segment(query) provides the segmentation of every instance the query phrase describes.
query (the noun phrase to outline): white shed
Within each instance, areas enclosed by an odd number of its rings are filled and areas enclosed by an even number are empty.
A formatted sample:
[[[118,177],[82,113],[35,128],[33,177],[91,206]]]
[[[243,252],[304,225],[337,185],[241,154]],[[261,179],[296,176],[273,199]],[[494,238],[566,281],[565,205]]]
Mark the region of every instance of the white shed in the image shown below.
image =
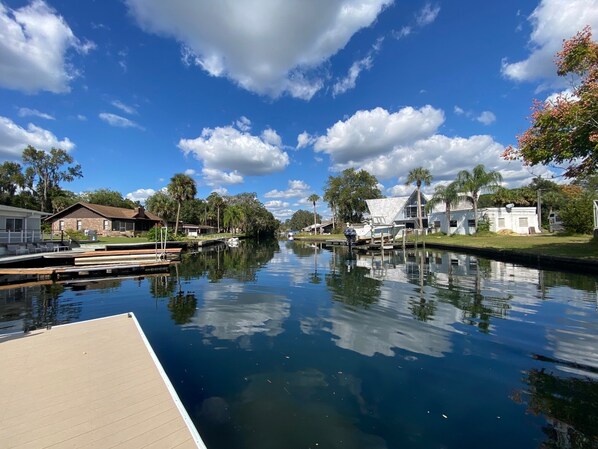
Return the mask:
[[[535,207],[496,207],[494,208],[486,208],[478,210],[478,222],[485,219],[489,221],[490,225],[490,231],[495,232],[503,231],[507,230],[519,234],[540,233]],[[430,214],[430,223],[431,227],[444,233],[449,234],[459,234],[464,235],[476,233],[473,209],[456,208],[458,209],[451,211],[451,220],[450,227],[444,210],[439,211],[435,211]]]

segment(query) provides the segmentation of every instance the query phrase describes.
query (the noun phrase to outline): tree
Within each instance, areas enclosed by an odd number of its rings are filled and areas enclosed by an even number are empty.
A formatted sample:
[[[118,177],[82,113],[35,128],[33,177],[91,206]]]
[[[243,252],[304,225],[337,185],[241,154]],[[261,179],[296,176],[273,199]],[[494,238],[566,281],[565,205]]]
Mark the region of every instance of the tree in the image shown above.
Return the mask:
[[[344,170],[338,177],[329,176],[324,193],[324,199],[331,207],[335,207],[338,213],[339,218],[345,222],[361,222],[363,218],[363,213],[367,211],[366,199],[377,199],[382,197],[376,177],[363,170],[357,172],[354,168]]]
[[[0,167],[0,202],[3,204],[9,205],[13,204],[14,198],[18,189],[23,189],[25,186],[25,179],[21,170],[21,165],[15,162],[4,162]]]
[[[531,127],[518,137],[518,148],[508,147],[502,155],[508,159],[522,159],[524,163],[531,165],[540,164],[567,164],[565,176],[574,177],[595,172],[598,165],[598,44],[592,40],[591,27],[587,27],[572,38],[564,41],[563,50],[556,55],[557,72],[558,76],[570,76],[578,82],[572,86],[570,93],[562,93],[553,101],[543,102],[535,100],[532,108]]]
[[[481,192],[485,190],[493,192],[499,188],[502,181],[502,176],[499,172],[493,171],[487,172],[483,164],[478,164],[471,172],[464,170],[458,173],[456,182],[460,190],[467,195],[467,199],[472,203],[474,213],[475,227],[478,228],[478,201]]]
[[[223,207],[225,203],[223,198],[216,192],[212,192],[206,199],[209,205],[211,210],[216,212],[217,228],[217,232],[220,233],[220,211],[222,207]]]
[[[456,206],[461,198],[459,192],[458,185],[455,181],[447,185],[442,184],[436,186],[433,196],[428,201],[426,204],[426,210],[429,212],[432,208],[438,204],[444,204],[446,209],[447,225],[447,234],[450,235],[451,211],[452,207]]]
[[[300,230],[310,225],[313,219],[312,213],[306,210],[300,210],[295,211],[289,220],[287,225],[290,230]],[[316,219],[320,219],[319,215],[316,215]]]
[[[129,199],[124,198],[120,192],[104,188],[88,192],[84,192],[81,196],[82,200],[90,203],[109,206],[132,209],[133,209],[139,205],[137,203]]]
[[[560,208],[559,213],[564,227],[567,232],[582,234],[590,234],[593,230],[593,194],[577,186],[571,185],[563,188],[566,199]]]
[[[227,207],[224,213],[223,220],[224,226],[232,229],[233,236],[235,234],[235,230],[245,221],[245,214],[241,206],[237,205],[232,205]]]
[[[177,209],[175,225],[175,236],[178,232],[178,228],[180,215],[181,204],[186,201],[193,199],[197,192],[195,181],[190,176],[180,173],[173,176],[167,187],[168,192],[177,204]]]
[[[68,166],[68,164],[73,164],[73,158],[65,151],[61,149],[52,148],[49,153],[36,149],[30,145],[23,151],[22,160],[26,167],[25,176],[29,188],[35,191],[40,203],[40,210],[45,211],[51,210],[51,202],[50,198],[51,194],[54,190],[59,189],[60,182],[71,182],[76,178],[82,177],[82,173],[80,165]],[[32,188],[34,183],[36,183],[36,187]]]
[[[320,199],[319,195],[315,194],[312,194],[308,197],[308,201],[312,202],[313,206],[313,210],[314,228],[314,234],[316,234],[317,218],[316,208],[316,204]]]
[[[146,199],[145,206],[147,210],[157,215],[166,223],[173,220],[176,214],[176,204],[174,200],[166,193],[162,191],[159,191]]]
[[[421,203],[421,184],[428,185],[432,182],[432,176],[430,172],[426,169],[422,167],[418,167],[411,170],[408,174],[406,185],[410,185],[414,182],[416,183],[417,193],[417,211],[419,227],[421,229],[423,229],[423,223]]]

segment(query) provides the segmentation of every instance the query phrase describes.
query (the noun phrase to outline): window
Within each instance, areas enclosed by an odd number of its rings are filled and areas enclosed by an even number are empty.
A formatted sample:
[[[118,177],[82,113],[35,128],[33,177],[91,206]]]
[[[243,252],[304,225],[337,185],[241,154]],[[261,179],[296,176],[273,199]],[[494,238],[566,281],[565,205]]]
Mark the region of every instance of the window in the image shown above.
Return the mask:
[[[103,229],[105,230],[109,230],[110,228],[110,224],[109,220],[104,220],[103,223]]]
[[[450,220],[450,224],[449,222],[450,227],[457,227],[457,220]]]
[[[475,227],[475,219],[468,219],[468,227]]]
[[[498,227],[501,228],[505,228],[506,224],[505,226],[505,218],[498,218]]]
[[[59,230],[64,230],[64,222],[65,221],[61,220],[59,222]]]
[[[438,229],[439,228],[441,227],[441,222],[439,221],[434,221],[434,228]]]
[[[78,230],[82,230],[82,222],[81,220],[77,220],[76,225],[76,229]]]
[[[519,217],[519,227],[528,227],[528,218],[526,217]]]
[[[6,230],[8,231],[19,232],[23,230],[23,219],[17,218],[7,218],[6,221]]]

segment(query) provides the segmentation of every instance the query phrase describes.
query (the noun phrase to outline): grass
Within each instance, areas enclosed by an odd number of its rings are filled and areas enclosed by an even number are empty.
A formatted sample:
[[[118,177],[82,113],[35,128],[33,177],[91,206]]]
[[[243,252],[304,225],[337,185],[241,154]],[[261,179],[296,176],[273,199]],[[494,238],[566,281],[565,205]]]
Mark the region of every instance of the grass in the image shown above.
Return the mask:
[[[553,235],[549,234],[535,235],[503,235],[488,233],[474,236],[456,235],[450,236],[434,234],[426,236],[422,239],[427,242],[466,248],[484,248],[513,251],[519,253],[566,257],[591,260],[598,260],[598,241],[587,235]]]

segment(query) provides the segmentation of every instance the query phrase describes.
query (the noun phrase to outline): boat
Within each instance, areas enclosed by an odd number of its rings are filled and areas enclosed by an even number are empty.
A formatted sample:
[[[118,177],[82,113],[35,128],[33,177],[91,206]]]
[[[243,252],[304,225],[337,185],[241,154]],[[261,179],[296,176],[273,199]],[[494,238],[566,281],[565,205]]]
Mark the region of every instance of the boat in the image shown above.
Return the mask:
[[[238,247],[239,245],[239,238],[235,237],[233,237],[226,240],[226,242],[227,246],[232,247]]]
[[[109,251],[101,250],[79,253],[74,256],[74,265],[78,266],[87,265],[94,265],[110,263],[128,263],[151,262],[176,259],[180,258],[181,248],[166,248],[155,250],[144,249],[124,250],[115,250]]]

